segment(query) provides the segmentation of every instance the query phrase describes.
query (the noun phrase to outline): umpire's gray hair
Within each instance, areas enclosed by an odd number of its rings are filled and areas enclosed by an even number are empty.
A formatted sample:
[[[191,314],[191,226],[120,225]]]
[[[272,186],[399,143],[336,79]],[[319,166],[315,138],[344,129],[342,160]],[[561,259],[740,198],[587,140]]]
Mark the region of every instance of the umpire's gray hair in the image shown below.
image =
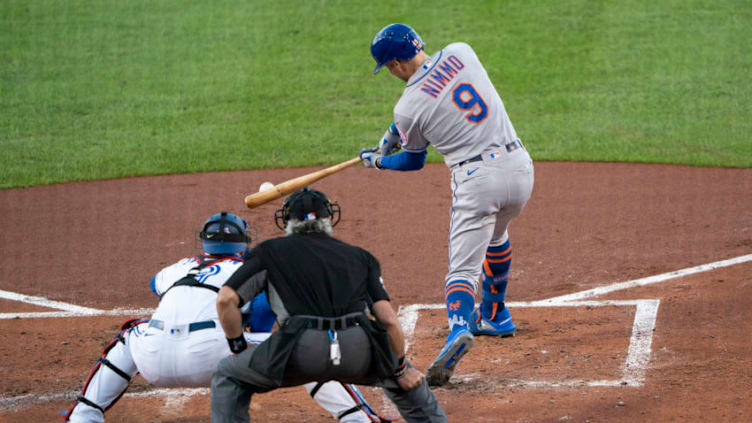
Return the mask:
[[[312,220],[306,220],[302,221],[295,219],[289,219],[285,229],[286,235],[299,234],[324,233],[331,236],[333,231],[330,217],[325,217]]]

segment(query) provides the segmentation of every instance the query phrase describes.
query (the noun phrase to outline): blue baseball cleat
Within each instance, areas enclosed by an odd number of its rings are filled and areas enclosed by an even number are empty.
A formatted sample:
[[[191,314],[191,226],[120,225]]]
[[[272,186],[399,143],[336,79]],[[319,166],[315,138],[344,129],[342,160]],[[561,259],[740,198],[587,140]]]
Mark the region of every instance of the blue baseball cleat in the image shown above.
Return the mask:
[[[426,378],[430,386],[440,386],[446,384],[452,375],[456,366],[461,358],[471,349],[474,343],[474,335],[466,328],[462,327],[450,333],[444,346],[438,356],[429,367],[426,373]]]
[[[471,316],[469,327],[473,335],[485,335],[506,337],[515,335],[516,328],[513,322],[508,308],[504,307],[504,309],[495,316],[494,321],[483,317],[479,308],[475,308]]]

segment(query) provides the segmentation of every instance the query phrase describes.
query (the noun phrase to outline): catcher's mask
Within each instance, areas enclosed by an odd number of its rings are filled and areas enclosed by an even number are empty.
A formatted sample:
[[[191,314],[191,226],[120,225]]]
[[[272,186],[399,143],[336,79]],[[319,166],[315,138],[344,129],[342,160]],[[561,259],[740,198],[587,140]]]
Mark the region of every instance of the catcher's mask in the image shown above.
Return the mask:
[[[249,228],[246,221],[235,215],[226,211],[223,211],[208,218],[205,222],[202,231],[197,235],[202,241],[202,248],[205,253],[215,255],[232,254],[244,252],[251,241],[251,237],[249,233]]]
[[[287,223],[290,219],[295,219],[301,221],[311,220],[330,217],[333,228],[338,223],[341,217],[340,206],[336,203],[331,203],[325,194],[317,190],[306,187],[297,191],[289,196],[283,204],[283,207],[275,211],[275,223],[280,229],[285,230]]]

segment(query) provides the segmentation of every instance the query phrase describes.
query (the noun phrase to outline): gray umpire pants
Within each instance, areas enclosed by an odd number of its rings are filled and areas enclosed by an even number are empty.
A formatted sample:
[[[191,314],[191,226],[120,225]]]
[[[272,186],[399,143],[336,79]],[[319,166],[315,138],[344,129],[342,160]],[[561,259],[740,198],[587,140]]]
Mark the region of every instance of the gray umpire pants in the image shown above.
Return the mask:
[[[327,330],[308,329],[301,336],[288,362],[285,378],[281,386],[248,366],[256,346],[251,346],[240,354],[229,356],[220,362],[211,382],[211,423],[243,423],[250,422],[249,408],[252,395],[272,390],[278,387],[296,386],[313,381],[337,380],[343,383],[380,386],[389,399],[394,402],[402,417],[408,422],[448,422],[448,418],[424,379],[420,386],[410,391],[403,391],[394,380],[382,380],[369,373],[371,357],[369,340],[361,328],[357,326],[337,331],[341,352],[341,363],[335,367],[329,359],[330,342]]]

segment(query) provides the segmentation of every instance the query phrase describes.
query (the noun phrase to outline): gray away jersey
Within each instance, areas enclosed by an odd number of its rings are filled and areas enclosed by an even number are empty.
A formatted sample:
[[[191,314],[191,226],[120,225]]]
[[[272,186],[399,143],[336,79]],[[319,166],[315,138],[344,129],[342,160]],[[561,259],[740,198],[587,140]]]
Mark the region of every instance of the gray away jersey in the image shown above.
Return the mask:
[[[409,80],[401,97],[394,109],[394,121],[400,132],[403,151],[422,152],[431,144],[444,158],[448,167],[473,157],[489,149],[501,149],[504,145],[517,139],[516,133],[508,117],[501,99],[472,48],[464,43],[452,43],[429,58]]]

